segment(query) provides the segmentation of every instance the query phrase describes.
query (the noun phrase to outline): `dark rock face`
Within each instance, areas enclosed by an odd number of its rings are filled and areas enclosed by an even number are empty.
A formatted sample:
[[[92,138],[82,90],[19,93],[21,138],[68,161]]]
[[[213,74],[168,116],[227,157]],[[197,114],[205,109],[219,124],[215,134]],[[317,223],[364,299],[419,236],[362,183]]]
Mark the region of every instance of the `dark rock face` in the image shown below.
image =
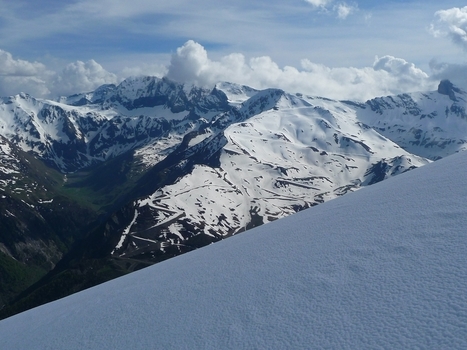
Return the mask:
[[[461,91],[460,89],[456,87],[448,80],[442,80],[438,86],[438,93],[449,96],[451,100],[455,101],[456,103],[457,99],[454,93],[460,93]]]

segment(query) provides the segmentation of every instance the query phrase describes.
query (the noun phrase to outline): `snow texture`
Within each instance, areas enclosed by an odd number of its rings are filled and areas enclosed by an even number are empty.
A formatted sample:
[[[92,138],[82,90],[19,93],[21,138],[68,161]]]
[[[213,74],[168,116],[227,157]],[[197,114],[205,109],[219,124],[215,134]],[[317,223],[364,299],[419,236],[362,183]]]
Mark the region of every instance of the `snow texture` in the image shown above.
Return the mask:
[[[223,348],[240,349],[331,348],[354,349],[376,348],[467,349],[467,207],[464,202],[467,197],[467,152],[462,152],[436,162],[239,235],[224,241],[175,258],[46,305],[33,309],[0,322],[1,346],[6,349],[146,349],[151,348],[218,349]]]

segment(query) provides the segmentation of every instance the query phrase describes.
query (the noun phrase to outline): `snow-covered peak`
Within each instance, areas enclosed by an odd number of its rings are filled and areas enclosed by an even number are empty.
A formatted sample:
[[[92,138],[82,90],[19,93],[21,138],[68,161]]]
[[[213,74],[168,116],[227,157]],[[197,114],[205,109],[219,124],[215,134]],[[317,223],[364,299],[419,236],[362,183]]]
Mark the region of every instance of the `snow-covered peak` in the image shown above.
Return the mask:
[[[262,90],[253,95],[252,97],[245,101],[241,104],[240,109],[251,115],[257,114],[262,112],[276,107],[280,100],[284,97],[286,93],[280,89],[270,88],[268,89]]]
[[[238,105],[252,97],[260,91],[247,86],[234,83],[225,82],[221,82],[215,85],[215,88],[225,93],[227,97],[229,102],[233,105]]]
[[[131,77],[124,80],[117,86],[117,95],[121,96],[129,100],[134,100],[145,95],[157,93],[165,93],[169,90],[178,87],[174,84],[169,84],[165,81],[157,77],[149,76],[142,77]]]

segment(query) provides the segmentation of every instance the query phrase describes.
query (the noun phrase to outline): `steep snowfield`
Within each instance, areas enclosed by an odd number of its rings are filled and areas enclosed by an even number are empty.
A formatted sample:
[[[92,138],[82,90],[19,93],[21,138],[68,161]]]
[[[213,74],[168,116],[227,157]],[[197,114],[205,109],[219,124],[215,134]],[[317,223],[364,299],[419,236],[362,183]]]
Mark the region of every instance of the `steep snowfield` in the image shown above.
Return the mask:
[[[467,205],[467,152],[462,152],[439,161],[242,234],[230,239],[158,264],[146,269],[15,316],[0,322],[1,346],[7,349],[112,349],[141,348],[230,349],[339,348],[358,349],[371,348],[467,349]]]

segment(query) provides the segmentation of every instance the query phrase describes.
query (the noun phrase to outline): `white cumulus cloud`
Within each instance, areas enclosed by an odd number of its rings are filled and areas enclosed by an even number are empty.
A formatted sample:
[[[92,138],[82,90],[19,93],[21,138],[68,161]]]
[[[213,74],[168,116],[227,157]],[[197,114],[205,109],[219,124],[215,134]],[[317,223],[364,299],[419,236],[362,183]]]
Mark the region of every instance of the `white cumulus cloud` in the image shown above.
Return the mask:
[[[103,84],[112,83],[117,83],[118,79],[116,75],[107,71],[93,59],[86,62],[78,61],[68,64],[60,73],[47,68],[44,64],[37,62],[31,62],[15,58],[8,52],[0,50],[0,96],[7,96],[25,92],[36,97],[55,97],[59,95],[67,95],[75,93],[91,91]]]
[[[84,92],[91,91],[104,84],[113,83],[117,83],[118,79],[116,75],[105,70],[100,64],[93,60],[90,60],[86,62],[78,61],[68,64],[61,72],[57,74],[53,82],[53,92],[62,95],[67,95],[79,92]]]
[[[34,95],[42,96],[48,94],[49,92],[46,81],[52,72],[47,72],[46,66],[38,62],[31,62],[19,59],[15,59],[10,53],[0,49],[0,95],[3,96],[13,95],[19,92],[25,92]]]
[[[167,76],[172,79],[180,81],[187,81],[202,85],[206,84],[207,75],[215,75],[215,64],[208,59],[207,51],[199,44],[191,40],[190,40],[176,50],[176,53],[172,55],[168,73]]]
[[[410,63],[401,58],[397,58],[388,55],[381,58],[376,57],[373,67],[376,71],[382,70],[387,72],[394,76],[401,77],[405,77],[410,80],[414,79],[419,80],[427,79],[428,75],[420,69],[416,67],[413,63]]]
[[[36,62],[29,62],[24,60],[18,59],[14,59],[10,53],[0,49],[0,76],[34,76],[46,70],[43,64]]]
[[[450,38],[455,44],[460,45],[463,49],[467,51],[467,6],[461,8],[452,8],[450,9],[437,11],[435,14],[436,20],[431,26],[431,31],[433,35],[437,37],[442,36],[446,36]]]

